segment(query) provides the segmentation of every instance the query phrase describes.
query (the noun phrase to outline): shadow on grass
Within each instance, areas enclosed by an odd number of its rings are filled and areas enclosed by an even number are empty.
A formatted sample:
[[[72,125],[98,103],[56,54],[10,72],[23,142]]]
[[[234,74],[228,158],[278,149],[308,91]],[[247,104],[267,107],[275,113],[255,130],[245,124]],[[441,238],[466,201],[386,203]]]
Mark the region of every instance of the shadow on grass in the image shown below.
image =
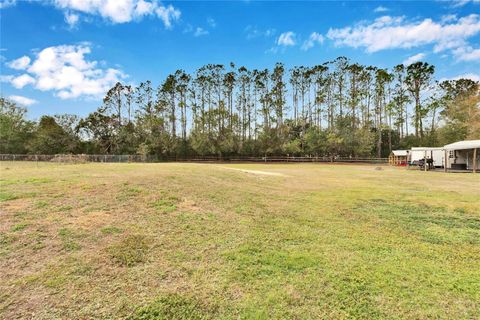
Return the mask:
[[[461,243],[476,244],[480,244],[480,219],[469,214],[463,208],[457,208],[452,210],[444,207],[430,206],[424,204],[418,205],[407,202],[389,202],[379,199],[373,199],[368,201],[364,201],[358,204],[353,208],[352,213],[364,215],[376,215],[388,225],[405,230],[418,236],[424,241],[435,244],[457,244]]]

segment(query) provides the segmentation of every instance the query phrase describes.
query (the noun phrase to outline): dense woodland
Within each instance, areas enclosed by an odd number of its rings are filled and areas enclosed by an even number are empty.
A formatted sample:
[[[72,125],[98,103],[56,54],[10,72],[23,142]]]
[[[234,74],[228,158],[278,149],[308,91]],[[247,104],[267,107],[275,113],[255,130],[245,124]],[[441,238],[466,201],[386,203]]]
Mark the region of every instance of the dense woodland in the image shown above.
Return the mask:
[[[232,64],[228,66],[213,64],[202,67],[192,74],[177,70],[156,87],[149,80],[135,86],[118,83],[109,90],[98,109],[84,118],[69,114],[42,117],[37,121],[27,120],[27,110],[4,98],[0,99],[0,153],[33,154],[83,153],[92,154],[132,154],[185,157],[214,155],[219,157],[276,155],[307,156],[384,157],[393,149],[415,146],[439,146],[455,141],[467,139],[480,139],[480,98],[479,83],[464,79],[435,82],[435,67],[421,61],[407,66],[399,65],[390,70],[353,63],[343,56],[333,61],[311,67],[300,66],[287,70],[280,62],[271,70],[252,70]]]

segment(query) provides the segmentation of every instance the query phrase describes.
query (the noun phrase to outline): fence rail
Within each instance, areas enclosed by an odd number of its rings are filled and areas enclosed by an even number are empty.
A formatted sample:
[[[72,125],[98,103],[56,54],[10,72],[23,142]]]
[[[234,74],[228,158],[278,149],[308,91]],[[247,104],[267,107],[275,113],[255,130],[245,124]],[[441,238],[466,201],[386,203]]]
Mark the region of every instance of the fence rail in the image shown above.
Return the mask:
[[[134,162],[145,162],[149,163],[154,162],[255,162],[259,163],[264,162],[272,163],[279,162],[291,163],[300,162],[319,162],[342,163],[365,163],[380,164],[388,162],[388,158],[363,158],[343,157],[321,156],[301,157],[279,156],[267,156],[261,157],[237,156],[231,157],[225,156],[221,157],[217,156],[189,157],[167,157],[132,155],[108,155],[80,154],[76,155],[70,154],[44,155],[22,154],[0,154],[0,161],[33,161],[50,162],[71,163],[94,162],[114,163],[117,162],[123,163]]]

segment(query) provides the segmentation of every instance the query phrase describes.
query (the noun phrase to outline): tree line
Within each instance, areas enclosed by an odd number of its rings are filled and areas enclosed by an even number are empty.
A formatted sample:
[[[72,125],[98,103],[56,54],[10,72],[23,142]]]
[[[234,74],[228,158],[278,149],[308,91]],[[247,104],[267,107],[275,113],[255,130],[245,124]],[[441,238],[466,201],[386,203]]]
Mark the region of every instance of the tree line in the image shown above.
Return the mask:
[[[0,98],[0,153],[58,154],[65,153],[155,155],[161,157],[181,157],[214,155],[220,157],[277,155],[310,156],[385,157],[394,149],[416,146],[438,146],[463,139],[480,138],[480,104],[479,83],[468,79],[435,81],[435,67],[425,62],[417,62],[407,66],[400,64],[390,70],[354,63],[343,57],[312,67],[298,66],[287,70],[283,64],[277,63],[272,70],[248,69],[244,66],[212,64],[206,65],[190,74],[180,69],[169,75],[156,87],[148,80],[136,86],[118,83],[109,90],[97,110],[83,117],[67,114],[41,117],[38,121],[27,120],[27,110],[4,98]]]

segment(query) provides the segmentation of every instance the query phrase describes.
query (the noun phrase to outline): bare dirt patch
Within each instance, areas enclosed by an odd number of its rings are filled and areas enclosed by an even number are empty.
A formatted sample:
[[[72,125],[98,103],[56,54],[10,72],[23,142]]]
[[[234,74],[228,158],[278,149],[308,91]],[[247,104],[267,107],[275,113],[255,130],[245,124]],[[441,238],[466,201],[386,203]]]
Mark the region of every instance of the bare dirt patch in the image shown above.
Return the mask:
[[[238,169],[239,168],[224,167],[222,166],[221,168],[238,171],[251,174],[257,175],[276,176],[284,177],[288,177],[290,176],[280,173],[276,172],[272,172],[256,170]]]

